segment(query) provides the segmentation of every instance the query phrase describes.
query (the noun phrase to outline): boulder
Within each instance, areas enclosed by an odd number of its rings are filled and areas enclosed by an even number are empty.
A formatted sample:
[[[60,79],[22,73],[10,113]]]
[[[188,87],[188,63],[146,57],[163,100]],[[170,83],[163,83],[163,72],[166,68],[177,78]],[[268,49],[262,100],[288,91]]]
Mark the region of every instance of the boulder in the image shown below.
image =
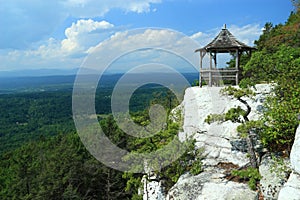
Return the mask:
[[[257,199],[258,193],[253,191],[249,189],[248,185],[234,182],[230,181],[226,182],[216,183],[208,182],[210,183],[205,183],[203,187],[201,196],[198,197],[197,200],[239,200],[237,199],[244,200],[253,200]]]
[[[288,180],[284,185],[279,194],[278,199],[279,200],[300,200],[300,174],[299,176],[300,168],[300,126],[298,126],[295,137],[294,144],[293,144],[290,156],[291,167],[293,171],[290,176]]]
[[[198,196],[201,195],[201,191],[203,187],[203,184],[208,181],[212,174],[208,173],[202,173],[198,175],[194,176],[193,176],[188,173],[183,175],[182,175],[177,182],[169,191],[166,197],[166,200],[176,200],[193,199],[197,199]]]
[[[295,136],[294,144],[293,144],[290,155],[291,166],[293,170],[299,174],[300,174],[300,125],[297,129]]]
[[[281,190],[278,197],[278,200],[299,200],[300,198],[300,175],[295,173],[292,173],[289,178],[287,182]]]
[[[225,179],[223,174],[213,170],[211,171],[204,172],[196,176],[192,176],[188,174],[181,177],[178,181],[170,190],[166,198],[168,200],[236,200],[234,199],[252,200],[257,199],[258,194],[254,191],[250,190],[247,184],[233,182]]]
[[[270,155],[265,155],[262,159],[259,169],[260,174],[262,177],[260,181],[260,189],[263,195],[265,200],[274,200],[278,198],[279,191],[280,191],[286,181],[287,173],[282,169],[286,169],[285,168],[284,166],[276,166],[279,164],[273,159],[272,159]],[[286,165],[288,164],[284,164],[282,165]]]
[[[163,189],[162,183],[161,181],[157,181],[157,178],[153,176],[148,178],[148,180],[146,176],[145,175],[142,179],[143,187],[144,185],[143,192],[143,199],[147,200],[151,199],[152,200],[164,200],[165,198],[164,192]]]

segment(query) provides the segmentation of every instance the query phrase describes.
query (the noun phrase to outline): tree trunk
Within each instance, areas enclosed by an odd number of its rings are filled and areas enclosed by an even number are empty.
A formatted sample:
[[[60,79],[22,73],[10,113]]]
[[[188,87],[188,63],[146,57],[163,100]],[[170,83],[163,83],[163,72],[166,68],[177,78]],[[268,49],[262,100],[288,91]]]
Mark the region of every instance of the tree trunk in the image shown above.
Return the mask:
[[[253,141],[251,135],[251,131],[250,129],[247,137],[246,140],[248,148],[248,153],[250,157],[250,161],[251,167],[256,168],[258,168],[257,158],[256,157],[255,150],[253,145]],[[243,117],[246,123],[247,122],[249,121],[248,116],[250,114],[251,110],[251,108],[248,103],[244,100],[240,98],[238,98],[239,101],[244,104],[247,108],[247,109]]]
[[[238,102],[239,101],[244,104],[247,108],[246,112],[243,116],[243,117],[246,122],[249,121],[248,116],[250,114],[251,110],[251,108],[248,103],[244,100],[240,98],[238,98]]]
[[[254,150],[252,138],[251,139],[250,132],[246,139],[247,144],[248,148],[248,152],[250,157],[250,161],[251,167],[256,168],[258,168],[257,158],[256,157],[255,150]]]

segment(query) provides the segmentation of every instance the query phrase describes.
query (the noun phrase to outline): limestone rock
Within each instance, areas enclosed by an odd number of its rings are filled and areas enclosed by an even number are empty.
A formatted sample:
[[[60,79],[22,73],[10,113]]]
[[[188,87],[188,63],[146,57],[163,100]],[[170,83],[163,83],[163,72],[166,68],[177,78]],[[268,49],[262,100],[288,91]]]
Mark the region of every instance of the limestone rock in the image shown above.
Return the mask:
[[[236,200],[240,199],[241,200],[253,200],[257,199],[258,194],[255,192],[249,189],[249,187],[245,184],[238,183],[229,181],[230,182],[214,183],[205,183],[203,187],[201,196],[198,197],[197,200]]]
[[[192,176],[187,174],[181,177],[175,185],[171,189],[168,194],[166,198],[168,200],[232,200],[236,199],[249,200],[254,200],[257,196],[257,192],[251,191],[247,185],[245,184],[228,181],[223,178],[223,174],[220,174],[216,172],[208,171],[209,172],[204,172],[196,176]]]
[[[282,166],[277,166],[275,165],[275,161],[271,158],[272,157],[268,155],[263,157],[261,163],[259,167],[259,171],[262,177],[260,181],[260,189],[264,197],[264,199],[269,200],[274,200],[278,198],[278,195],[280,190],[283,186],[283,185],[286,181],[286,176],[287,176],[286,172],[279,170],[284,168],[280,167]]]
[[[176,184],[170,189],[167,195],[166,200],[177,200],[192,199],[196,199],[200,194],[201,196],[201,191],[205,182],[209,180],[211,174],[207,173],[202,173],[196,176],[191,176],[190,174],[186,174],[180,177]]]
[[[287,182],[281,190],[279,194],[278,200],[300,200],[300,175],[296,174],[297,173],[292,173],[289,178]]]
[[[196,140],[196,148],[204,148],[203,172],[198,175],[193,176],[188,173],[182,175],[174,186],[169,190],[165,199],[170,200],[220,200],[224,199],[229,200],[237,199],[248,200],[257,199],[257,192],[250,190],[247,184],[234,182],[230,181],[225,178],[229,170],[218,166],[221,163],[225,163],[239,167],[245,166],[249,162],[243,140],[240,137],[236,129],[240,124],[229,121],[223,122],[216,122],[209,124],[204,121],[209,114],[221,114],[226,112],[230,109],[238,106],[245,107],[242,103],[234,99],[229,98],[220,94],[221,87],[193,87],[186,89],[183,102],[178,109],[173,111],[173,115],[179,117],[173,117],[172,120],[177,121],[182,117],[183,119],[183,130],[178,134],[180,141],[184,141],[192,137]],[[266,84],[256,85],[256,96],[252,99],[245,99],[252,109],[248,119],[252,120],[258,119],[263,109],[262,105],[266,94],[270,93],[270,86]],[[156,182],[151,191],[154,191],[151,198],[144,196],[144,199],[155,199],[163,198],[160,184]],[[150,188],[145,188],[144,190],[150,191]],[[181,111],[184,116],[179,116]]]
[[[295,137],[294,144],[293,144],[290,156],[291,166],[293,171],[290,176],[288,180],[284,185],[279,194],[278,200],[300,200],[300,174],[299,176],[300,168],[300,126],[298,126]]]
[[[290,157],[291,162],[291,166],[299,175],[300,173],[300,126],[299,126],[296,132],[294,143],[291,150]]]
[[[142,180],[143,186],[144,186],[143,191],[143,199],[147,200],[151,199],[152,200],[163,200],[165,199],[164,190],[163,192],[162,182],[160,181],[156,181],[153,177],[152,181],[150,176],[150,180],[146,180],[148,179],[144,176]]]

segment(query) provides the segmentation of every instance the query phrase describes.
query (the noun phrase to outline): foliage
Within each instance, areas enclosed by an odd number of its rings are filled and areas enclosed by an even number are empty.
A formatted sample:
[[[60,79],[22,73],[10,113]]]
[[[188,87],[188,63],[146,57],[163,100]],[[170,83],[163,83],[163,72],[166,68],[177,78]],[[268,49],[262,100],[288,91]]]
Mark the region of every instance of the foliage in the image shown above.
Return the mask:
[[[124,172],[122,176],[123,178],[127,180],[126,183],[125,191],[128,192],[129,192],[135,196],[136,196],[135,198],[139,196],[138,194],[138,190],[141,189],[143,189],[142,186],[141,182],[143,174],[135,174],[128,172]]]
[[[223,95],[226,95],[235,98],[247,106],[247,110],[242,109],[240,106],[233,108],[229,109],[225,114],[211,114],[206,117],[205,122],[209,124],[217,121],[222,122],[230,120],[233,122],[237,122],[241,123],[242,122],[241,117],[243,117],[245,121],[249,121],[247,117],[251,110],[250,106],[248,104],[245,100],[242,99],[242,97],[251,97],[255,94],[254,93],[250,88],[241,88],[241,89],[230,86],[228,86],[224,88],[219,92]]]
[[[202,151],[198,150],[195,150],[195,140],[189,140],[180,144],[185,146],[186,150],[181,157],[177,159],[169,165],[161,168],[161,161],[154,158],[150,159],[151,163],[150,168],[154,169],[155,172],[159,180],[163,180],[163,187],[167,190],[171,188],[177,181],[182,174],[189,171],[193,174],[197,174],[202,172]],[[173,140],[179,142],[177,135],[180,127],[178,123],[169,122],[166,130],[163,130],[159,133],[149,138],[133,138],[129,140],[129,146],[132,151],[141,153],[158,151]],[[137,195],[138,191],[141,186],[141,181],[142,177],[148,178],[146,173],[144,174],[138,174],[126,173],[123,177],[127,178],[128,182],[127,183],[126,191],[129,191],[135,195]],[[174,153],[175,149],[166,149],[162,152],[161,150],[160,154],[167,155],[173,155],[179,152]],[[139,167],[144,168],[144,165]]]
[[[203,149],[199,149],[195,150],[195,140],[189,140],[185,142],[186,148],[186,152],[178,159],[170,165],[166,167],[161,170],[160,176],[164,181],[164,186],[166,190],[169,190],[178,180],[181,175],[187,172],[189,172],[194,175],[196,175],[202,172],[203,170],[202,165],[203,153]]]
[[[261,137],[263,144],[272,151],[280,151],[286,149],[290,150],[293,141],[296,128],[298,126],[299,122],[297,117],[300,112],[300,81],[300,48],[295,48],[283,45],[281,45],[276,52],[269,54],[265,49],[255,54],[247,65],[248,72],[252,71],[252,75],[249,79],[254,82],[258,82],[262,80],[271,81],[275,82],[274,87],[273,94],[267,98],[264,104],[264,114],[262,119],[265,125],[266,125],[262,132]]]
[[[93,158],[86,150],[75,133],[75,129],[72,117],[72,92],[69,84],[63,86],[64,90],[58,90],[53,85],[50,91],[0,94],[0,139],[1,143],[0,154],[0,199],[142,199],[137,190],[141,187],[141,179],[145,174],[137,174],[123,173],[106,167]],[[244,97],[251,98],[252,94],[249,86],[263,82],[271,82],[274,86],[273,93],[265,100],[263,116],[259,121],[245,121],[238,128],[238,132],[245,137],[251,130],[259,134],[264,145],[270,150],[276,152],[284,150],[289,151],[293,142],[296,128],[299,124],[300,101],[300,23],[299,0],[293,0],[295,8],[285,24],[274,25],[270,23],[266,23],[263,33],[255,43],[258,50],[252,54],[251,59],[245,54],[240,56],[243,79],[240,83],[242,90],[232,87],[223,90],[223,94],[244,101]],[[111,141],[121,148],[138,152],[151,152],[160,149],[174,139],[178,142],[177,133],[180,127],[175,123],[168,122],[165,129],[151,138],[136,138],[126,135],[115,123],[114,119],[109,115],[111,111],[110,104],[113,86],[118,78],[115,78],[108,86],[104,86],[97,90],[95,104],[102,128]],[[130,113],[135,123],[145,126],[149,124],[149,116],[146,110],[153,104],[162,104],[168,112],[178,104],[174,95],[166,88],[156,85],[146,85],[136,90],[130,100]],[[182,157],[168,166],[157,171],[161,180],[165,180],[165,189],[170,188],[183,173],[189,172],[195,175],[202,171],[202,155],[201,150],[194,151],[194,141],[187,141],[186,145],[188,150]],[[242,117],[247,116],[248,111],[238,107],[229,110],[226,114],[217,115],[213,114],[207,117],[206,122],[230,120],[237,121]],[[253,168],[231,172],[243,179],[249,180],[248,184],[254,189],[260,176],[257,170]],[[281,159],[275,161],[274,168],[284,171],[288,170]],[[229,67],[235,66],[235,60],[230,60]],[[163,153],[171,154],[172,150]]]
[[[0,95],[0,111],[2,115],[0,117],[0,133],[1,145],[0,154],[1,158],[0,169],[0,199],[96,199],[128,199],[137,197],[135,190],[125,190],[131,179],[122,177],[123,173],[106,167],[93,158],[85,149],[81,143],[77,135],[73,133],[75,129],[72,118],[71,92],[68,90],[62,90],[53,92],[39,92],[21,93]],[[97,92],[96,101],[96,108],[102,129],[111,141],[121,148],[130,150],[137,147],[134,143],[134,138],[129,136],[119,129],[111,115],[109,115],[108,103],[110,88],[103,88]],[[137,91],[133,96],[136,100],[130,104],[132,111],[132,116],[137,123],[146,124],[149,117],[147,112],[139,109],[146,108],[150,105],[151,101],[161,102],[166,107],[170,107],[169,100],[165,102],[158,99],[164,99],[165,95],[157,95],[155,100],[150,98],[154,92],[158,93],[163,88],[159,87],[151,88],[148,87]],[[173,137],[179,125],[169,125],[169,132],[164,136],[154,138],[160,141],[169,134]],[[147,149],[147,145],[152,145],[148,142],[143,149]],[[177,102],[172,100],[172,107]],[[137,179],[135,184],[141,184]]]
[[[246,97],[251,97],[255,94],[249,87],[245,88],[238,88],[230,86],[223,88],[220,92],[221,94],[229,96],[234,98],[246,106],[246,110],[244,110],[239,106],[236,108],[232,108],[226,113],[222,115],[217,115],[219,118],[219,116],[223,117],[224,121],[230,120],[234,122],[246,123],[247,126],[249,122],[248,115],[250,114],[251,110],[251,108],[247,101],[243,98]],[[247,147],[251,165],[254,169],[258,167],[257,158],[255,152],[255,150],[253,144],[253,140],[251,136],[250,137],[251,130],[246,130],[249,132],[244,132],[243,137],[246,137]],[[209,115],[206,119],[207,122],[212,121],[212,117],[210,116]],[[245,125],[243,125],[239,127],[244,127]],[[242,117],[243,119],[240,118]]]
[[[204,149],[197,149],[194,154],[193,157],[192,166],[191,164],[190,172],[192,175],[196,175],[201,173],[203,170],[202,164],[203,165],[202,161],[203,157],[203,153]]]
[[[131,199],[132,200],[143,200],[143,196],[142,195],[134,194]]]
[[[214,122],[224,122],[225,120],[225,114],[212,114],[208,115],[204,121],[205,122],[209,124],[213,123]]]
[[[244,68],[244,67],[250,59],[251,58],[251,54],[244,52],[239,55],[239,66],[240,70]],[[236,67],[236,53],[234,53],[231,55],[232,57],[228,63],[227,61],[228,67],[226,68],[233,69]],[[223,80],[226,82],[224,82],[225,84],[229,83],[230,85],[235,84],[235,80]],[[244,79],[244,75],[243,73],[239,73],[239,82]]]
[[[24,93],[0,95],[0,138],[1,142],[0,153],[18,147],[27,142],[38,139],[41,137],[46,137],[56,135],[60,133],[64,134],[75,131],[75,127],[72,119],[71,100],[71,93],[68,91],[58,91],[54,92]]]
[[[249,121],[248,121],[244,123],[243,123],[237,127],[238,134],[239,132],[241,136],[241,137],[246,138],[251,131],[259,134],[264,127],[263,122],[261,120],[257,120],[255,121],[251,120]]]
[[[247,88],[243,88],[241,89],[230,86],[224,88],[220,91],[222,95],[226,95],[234,98],[239,99],[243,97],[251,97],[255,94],[249,87]]]
[[[260,174],[259,173],[258,169],[250,167],[249,168],[240,170],[232,170],[232,175],[237,176],[244,180],[248,181],[248,186],[249,184],[250,189],[255,190],[257,185],[257,182],[262,178]]]
[[[287,149],[289,152],[293,143],[296,129],[299,124],[298,116],[300,112],[300,92],[299,88],[300,84],[294,82],[295,86],[291,86],[288,82],[287,87],[291,87],[289,91],[285,91],[281,89],[279,91],[275,91],[276,95],[268,98],[265,105],[266,109],[264,113],[263,120],[266,125],[263,130],[261,137],[263,144],[267,146],[271,151],[281,151]],[[278,86],[275,90],[279,89]]]
[[[193,81],[191,85],[192,86],[199,86],[199,79],[197,79]]]
[[[122,173],[104,166],[89,154],[81,143],[79,137],[75,134],[69,134],[56,136],[50,139],[37,141],[23,146],[11,152],[7,152],[1,156],[0,171],[1,182],[0,185],[0,199],[17,199],[21,198],[26,199],[91,199],[97,197],[100,199],[127,199],[130,197],[129,193],[123,192],[126,182],[122,177]]]
[[[225,115],[225,121],[231,120],[233,122],[237,122],[241,123],[242,122],[241,117],[242,116],[246,115],[245,114],[245,110],[244,110],[239,106],[236,108],[232,108],[227,111]]]
[[[272,82],[274,87],[273,92],[266,100],[263,106],[264,106],[263,116],[261,120],[264,125],[260,132],[260,135],[262,142],[270,151],[275,152],[286,150],[289,152],[293,143],[296,128],[299,124],[298,116],[300,112],[300,67],[300,21],[299,0],[294,0],[295,10],[290,16],[285,24],[281,24],[274,26],[270,23],[266,23],[264,31],[260,38],[255,42],[259,50],[253,54],[250,60],[243,68],[243,72],[246,77],[248,77],[241,82],[245,85],[253,84],[263,82]]]
[[[241,123],[244,122],[241,119],[242,116],[244,116],[246,111],[244,110],[239,106],[237,108],[233,108],[229,109],[226,113],[222,114],[211,114],[206,117],[205,122],[209,124],[213,123],[214,122],[222,122],[229,121]]]
[[[276,48],[276,51],[271,53],[265,48],[260,51],[253,53],[253,54],[250,60],[243,69],[245,74],[247,74],[247,79],[250,79],[251,82],[258,83],[262,81],[273,82],[281,81],[280,78],[287,76],[293,76],[297,75],[298,71],[299,71],[296,66],[299,65],[300,50],[299,46],[298,48],[292,47],[282,44]]]
[[[272,156],[272,160],[270,168],[271,173],[275,173],[277,177],[279,177],[281,179],[287,179],[288,176],[291,172],[291,170],[287,163],[285,162],[284,158],[273,155]]]

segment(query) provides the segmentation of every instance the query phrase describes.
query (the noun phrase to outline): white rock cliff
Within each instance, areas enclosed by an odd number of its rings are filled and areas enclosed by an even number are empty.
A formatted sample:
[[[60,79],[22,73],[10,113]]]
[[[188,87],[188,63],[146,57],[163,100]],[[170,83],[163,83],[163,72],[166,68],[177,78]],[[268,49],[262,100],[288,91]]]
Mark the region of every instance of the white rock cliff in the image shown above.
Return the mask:
[[[144,200],[154,199],[165,200],[218,200],[241,199],[245,200],[258,199],[258,192],[250,190],[247,184],[234,182],[227,179],[226,176],[231,169],[242,167],[249,163],[247,156],[246,149],[243,149],[243,143],[235,128],[240,124],[227,121],[222,123],[216,122],[209,124],[204,121],[209,114],[219,114],[224,113],[231,108],[239,106],[244,107],[240,102],[220,94],[221,87],[194,87],[186,89],[185,93],[184,100],[179,107],[183,113],[183,132],[179,132],[179,138],[183,141],[192,136],[196,139],[196,148],[204,148],[203,172],[198,175],[194,176],[188,173],[181,176],[177,182],[168,192],[166,196],[161,194],[162,188],[160,183],[149,185],[145,189],[149,192],[144,196]],[[277,190],[270,199],[276,199],[280,190],[279,199],[300,199],[300,128],[298,128],[298,133],[292,150],[291,159],[292,166],[294,170],[284,188],[280,191],[283,184],[281,179],[274,179],[274,185],[264,194],[275,189]],[[249,116],[249,120],[254,120],[259,118],[265,96],[270,93],[271,87],[266,84],[256,85],[255,95],[253,99],[245,99],[251,107],[252,110]],[[274,177],[272,173],[268,173],[269,169],[267,164],[262,162],[263,164],[260,168],[261,172],[265,173],[263,179],[267,185],[269,184],[267,176]],[[294,193],[293,198],[285,198],[287,193]]]
[[[300,200],[300,126],[298,126],[298,128],[296,132],[294,144],[293,144],[291,152],[290,157],[291,166],[293,171],[290,175],[289,179],[288,180],[280,191],[278,198],[278,200]]]
[[[233,145],[241,139],[235,128],[240,124],[229,121],[221,123],[217,122],[209,124],[204,121],[209,114],[220,114],[225,112],[234,107],[240,106],[244,109],[244,105],[238,101],[219,94],[222,87],[193,87],[186,90],[183,103],[184,121],[183,131],[179,136],[182,141],[192,135],[196,140],[196,144],[197,148],[204,148],[204,172],[196,176],[186,175],[181,178],[169,191],[166,199],[176,199],[180,200],[189,199],[207,199],[211,200],[230,199],[255,199],[258,193],[249,189],[248,185],[227,180],[225,177],[230,167],[241,167],[250,162],[245,151],[240,151]],[[261,106],[263,97],[270,92],[270,85],[257,85],[256,96],[252,99],[246,99],[252,109],[249,119],[257,119],[260,113],[258,108]]]

